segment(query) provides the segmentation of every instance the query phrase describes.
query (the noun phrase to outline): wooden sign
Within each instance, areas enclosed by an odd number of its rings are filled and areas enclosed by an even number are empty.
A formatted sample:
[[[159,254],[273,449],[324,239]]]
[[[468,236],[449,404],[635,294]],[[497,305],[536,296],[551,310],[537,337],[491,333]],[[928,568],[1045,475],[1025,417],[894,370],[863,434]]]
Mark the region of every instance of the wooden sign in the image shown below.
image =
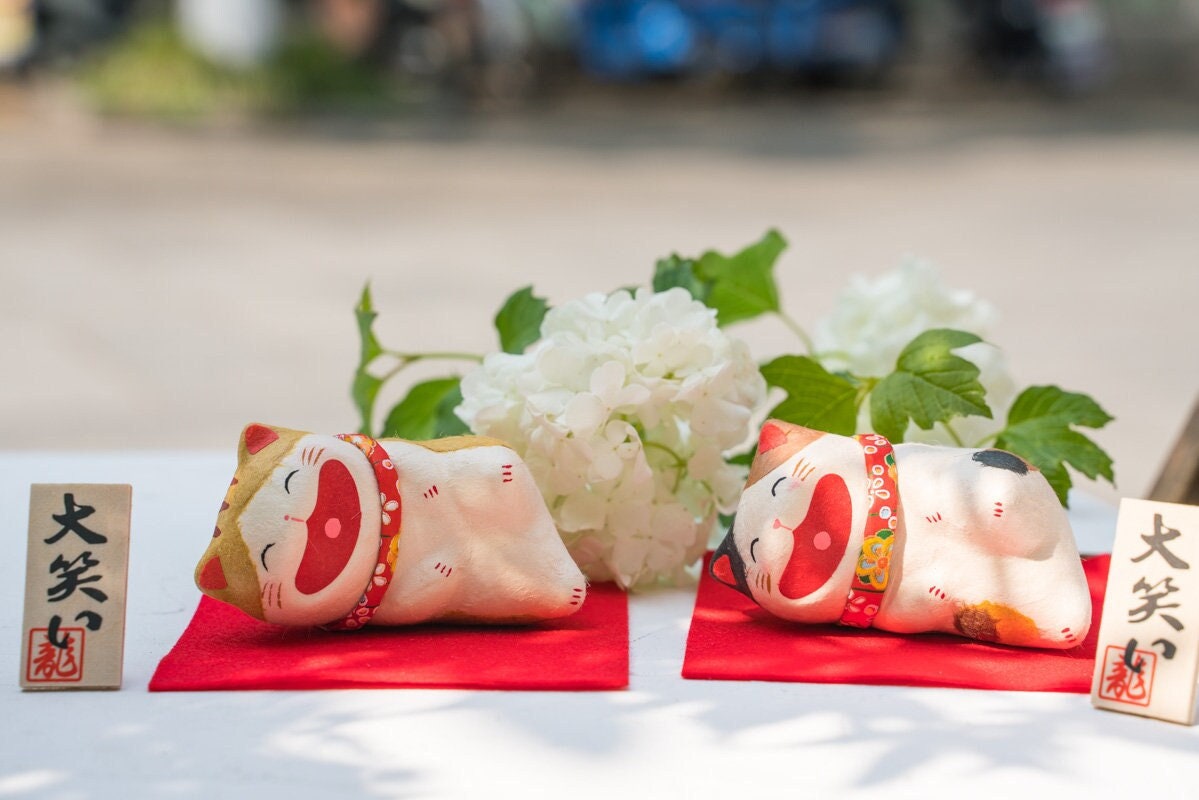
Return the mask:
[[[1195,722],[1196,685],[1199,680],[1199,507],[1150,501],[1125,499],[1121,502],[1097,648],[1092,687],[1092,704],[1097,707],[1187,724]]]
[[[1190,418],[1177,440],[1161,471],[1150,494],[1150,499],[1172,503],[1199,504],[1199,401],[1197,401],[1192,411]]]
[[[130,485],[84,484],[36,484],[31,486],[29,529],[20,684],[25,690],[81,689],[118,689],[122,680],[131,495]]]

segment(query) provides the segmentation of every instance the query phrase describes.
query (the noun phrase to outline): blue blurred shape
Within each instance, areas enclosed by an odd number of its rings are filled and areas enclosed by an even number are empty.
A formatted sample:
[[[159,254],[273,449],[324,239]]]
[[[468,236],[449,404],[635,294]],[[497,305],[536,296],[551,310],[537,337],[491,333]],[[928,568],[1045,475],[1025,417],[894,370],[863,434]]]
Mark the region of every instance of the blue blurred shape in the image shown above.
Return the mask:
[[[690,20],[677,3],[666,0],[652,0],[639,4],[633,23],[633,42],[642,67],[652,72],[675,72],[686,66],[691,56],[695,39]]]
[[[738,75],[767,68],[790,74],[818,70],[883,70],[894,57],[903,36],[903,14],[898,0],[584,0],[579,9],[579,58],[585,70],[604,79],[630,80],[663,74],[680,74],[690,70],[717,70]]]

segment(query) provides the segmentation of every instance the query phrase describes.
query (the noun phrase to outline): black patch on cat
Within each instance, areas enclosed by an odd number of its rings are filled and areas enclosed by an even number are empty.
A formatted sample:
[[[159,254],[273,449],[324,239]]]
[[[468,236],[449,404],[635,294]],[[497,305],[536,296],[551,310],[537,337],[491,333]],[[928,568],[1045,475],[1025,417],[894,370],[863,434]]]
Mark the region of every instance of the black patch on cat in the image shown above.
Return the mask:
[[[717,577],[711,569],[723,555],[729,558],[731,570],[736,584],[733,588],[752,599],[752,594],[749,588],[746,573],[746,566],[734,541],[734,535],[735,517],[726,536],[714,553],[709,564],[709,574],[718,582],[725,586],[724,581]]]
[[[1029,468],[1027,463],[1019,457],[1006,451],[995,449],[976,451],[971,458],[984,466],[1007,470],[1020,475],[1028,475]]]

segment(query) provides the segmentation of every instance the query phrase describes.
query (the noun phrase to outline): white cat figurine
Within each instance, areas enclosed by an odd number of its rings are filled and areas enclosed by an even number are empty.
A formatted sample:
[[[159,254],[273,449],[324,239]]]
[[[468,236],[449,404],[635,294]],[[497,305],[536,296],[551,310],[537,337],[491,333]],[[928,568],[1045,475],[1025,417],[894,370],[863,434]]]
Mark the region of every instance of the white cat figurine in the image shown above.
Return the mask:
[[[203,592],[271,623],[353,629],[369,625],[401,625],[435,620],[490,623],[515,623],[563,617],[580,609],[586,594],[586,581],[568,554],[526,466],[512,450],[499,440],[465,436],[424,442],[312,434],[253,423],[245,429],[239,442],[239,465],[218,517],[213,539],[196,569],[196,583]]]
[[[732,529],[714,555],[709,569],[713,577],[740,591],[777,617],[804,623],[836,623],[902,633],[937,631],[1011,645],[1066,649],[1080,644],[1092,621],[1090,595],[1066,513],[1044,477],[1019,457],[996,449],[973,450],[903,443],[892,448],[881,436],[834,436],[772,419],[766,423]]]

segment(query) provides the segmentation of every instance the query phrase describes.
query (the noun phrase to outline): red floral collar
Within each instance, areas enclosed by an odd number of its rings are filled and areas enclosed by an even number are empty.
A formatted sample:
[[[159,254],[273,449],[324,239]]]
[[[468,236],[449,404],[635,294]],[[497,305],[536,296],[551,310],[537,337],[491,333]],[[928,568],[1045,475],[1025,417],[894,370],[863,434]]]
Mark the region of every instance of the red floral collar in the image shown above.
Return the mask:
[[[375,567],[362,595],[353,608],[342,619],[320,626],[326,630],[354,630],[364,627],[370,622],[390,586],[394,571],[401,519],[401,501],[396,470],[387,452],[377,440],[362,434],[341,434],[336,437],[354,445],[365,455],[373,468],[379,490],[381,522],[379,547]]]
[[[891,444],[885,437],[875,434],[862,434],[853,437],[862,445],[869,483],[868,493],[871,500],[864,531],[864,537],[846,603],[839,621],[842,625],[863,628],[870,628],[881,607],[882,597],[888,586],[891,569],[891,553],[898,525],[899,497],[897,485],[898,478],[896,462]]]

